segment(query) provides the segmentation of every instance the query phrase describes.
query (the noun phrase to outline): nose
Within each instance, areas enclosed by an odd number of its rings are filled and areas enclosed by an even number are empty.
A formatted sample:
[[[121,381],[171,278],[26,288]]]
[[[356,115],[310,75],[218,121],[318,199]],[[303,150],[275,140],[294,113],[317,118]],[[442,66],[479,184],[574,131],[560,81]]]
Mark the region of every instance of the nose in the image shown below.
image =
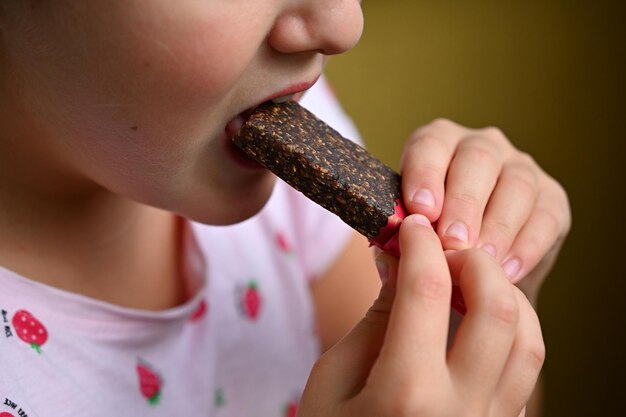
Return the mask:
[[[268,38],[271,46],[276,50],[283,53],[292,53],[313,51],[328,55],[340,54],[354,47],[360,38],[363,28],[363,16],[359,0],[286,0],[287,5],[282,12],[276,19]]]

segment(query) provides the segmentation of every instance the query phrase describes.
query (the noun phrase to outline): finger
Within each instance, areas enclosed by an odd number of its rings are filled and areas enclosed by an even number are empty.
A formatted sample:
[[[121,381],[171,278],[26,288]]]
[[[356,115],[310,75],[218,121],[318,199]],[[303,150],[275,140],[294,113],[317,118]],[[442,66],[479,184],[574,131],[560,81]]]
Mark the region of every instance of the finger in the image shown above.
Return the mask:
[[[495,392],[494,401],[493,415],[515,415],[521,412],[531,396],[538,379],[545,357],[545,347],[539,320],[533,308],[520,291],[516,291],[516,295],[520,309],[520,317],[514,342],[507,363]]]
[[[558,191],[547,189],[540,192],[529,218],[517,235],[510,249],[504,259],[503,267],[508,277],[515,283],[536,267],[544,257],[558,242],[564,235],[565,231],[569,228],[569,212],[562,196]]]
[[[400,229],[400,242],[402,253],[399,261],[396,293],[387,331],[385,342],[375,367],[380,376],[381,389],[387,389],[390,380],[408,381],[430,383],[445,370],[445,357],[450,310],[451,280],[439,239],[431,228],[417,222],[428,222],[423,216],[413,215],[406,218]]]
[[[405,204],[409,213],[419,213],[424,215],[432,222],[436,221],[440,214],[443,203],[444,189],[444,183],[449,165],[460,136],[459,131],[460,127],[452,122],[444,120],[438,120],[421,129],[417,130],[407,142],[404,149],[401,161],[402,183],[402,189]]]
[[[442,211],[437,228],[445,249],[465,249],[471,246],[478,237],[485,207],[496,184],[502,165],[503,158],[497,147],[480,136],[475,136],[462,141],[458,148],[449,168],[446,183],[446,189]]]
[[[387,279],[381,289],[379,296],[362,320],[341,340],[334,346],[324,353],[315,365],[307,384],[307,390],[314,390],[317,394],[317,398],[325,398],[340,401],[353,396],[363,385],[378,355],[384,339],[388,320],[395,293],[394,288],[395,277],[397,273],[397,259],[389,255],[383,254],[376,258],[379,264],[385,263]]]
[[[507,254],[521,228],[528,219],[536,201],[538,190],[538,182],[537,173],[527,163],[511,163],[504,166],[494,190],[490,198],[483,218],[479,237],[476,246],[484,249],[500,260]]]
[[[464,387],[472,395],[476,395],[480,398],[488,398],[493,392],[504,368],[513,342],[518,320],[518,309],[514,288],[506,278],[500,266],[494,258],[481,250],[473,249],[456,253],[448,256],[451,274],[458,276],[460,286],[465,298],[467,312],[459,327],[448,356],[448,365],[451,373],[460,387]]]

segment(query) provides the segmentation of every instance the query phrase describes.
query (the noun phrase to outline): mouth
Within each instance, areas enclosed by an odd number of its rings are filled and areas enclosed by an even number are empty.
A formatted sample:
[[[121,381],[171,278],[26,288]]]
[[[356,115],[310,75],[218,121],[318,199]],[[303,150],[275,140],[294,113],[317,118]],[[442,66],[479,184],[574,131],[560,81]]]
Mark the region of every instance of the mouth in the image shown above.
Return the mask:
[[[299,101],[307,90],[317,81],[317,78],[314,82],[293,86],[287,90],[275,94],[267,98],[260,103],[243,111],[237,115],[226,124],[225,129],[226,143],[225,145],[230,156],[238,163],[242,166],[250,169],[259,170],[267,169],[255,160],[246,154],[234,144],[232,140],[237,133],[254,112],[254,110],[261,104],[270,101],[277,103],[287,102],[292,100]]]
[[[227,152],[236,163],[245,168],[256,170],[261,170],[266,168],[249,156],[236,146],[232,140],[237,133],[250,117],[254,111],[256,106],[243,111],[228,122],[225,128],[225,145]]]
[[[254,112],[254,111],[260,104],[247,109],[239,114],[229,121],[226,126],[225,130],[227,137],[231,140],[246,122]],[[270,101],[274,103],[281,103],[293,100],[298,101],[302,96],[304,92],[300,92],[296,94],[290,94],[277,97],[273,98],[269,100],[265,100],[263,103]]]
[[[232,139],[246,122],[250,117],[253,113],[256,107],[256,106],[250,108],[239,114],[232,119],[228,122],[225,128],[225,132],[227,137],[230,142]]]
[[[282,90],[278,91],[262,100],[253,106],[240,113],[228,122],[225,129],[228,138],[231,139],[249,118],[256,108],[263,103],[270,101],[276,103],[280,103],[290,101],[299,101],[307,90],[317,83],[320,77],[320,74],[311,81],[295,84]]]

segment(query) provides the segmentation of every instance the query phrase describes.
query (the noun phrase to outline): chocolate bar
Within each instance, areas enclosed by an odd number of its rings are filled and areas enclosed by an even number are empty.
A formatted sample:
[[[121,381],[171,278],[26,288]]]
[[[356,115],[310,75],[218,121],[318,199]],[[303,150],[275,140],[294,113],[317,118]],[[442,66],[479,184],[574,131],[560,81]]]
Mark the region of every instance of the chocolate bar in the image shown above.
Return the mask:
[[[234,143],[248,155],[269,169],[286,182],[326,209],[339,216],[342,220],[369,239],[377,237],[395,212],[395,208],[401,200],[400,175],[355,143],[345,138],[310,112],[294,101],[277,104],[269,102],[259,106],[233,139]]]
[[[370,243],[396,256],[400,256],[397,233],[401,222],[407,214],[402,203],[400,175],[357,144],[345,138],[310,112],[295,102],[289,101],[281,103],[266,102],[258,107],[234,137],[233,142],[247,154],[310,199],[338,216],[347,224],[368,238]],[[465,309],[459,296],[453,304],[458,311]]]

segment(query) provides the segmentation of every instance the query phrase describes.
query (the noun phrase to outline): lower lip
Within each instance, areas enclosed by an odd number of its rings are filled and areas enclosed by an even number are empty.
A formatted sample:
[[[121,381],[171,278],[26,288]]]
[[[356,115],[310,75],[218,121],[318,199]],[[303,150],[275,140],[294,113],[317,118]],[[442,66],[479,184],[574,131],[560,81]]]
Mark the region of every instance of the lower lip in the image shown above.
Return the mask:
[[[225,130],[225,146],[229,155],[230,155],[232,159],[240,165],[246,168],[256,170],[263,170],[267,168],[249,156],[232,142],[232,139],[251,114],[253,110],[249,110],[238,115],[227,124]],[[291,100],[299,102],[305,91],[301,91],[295,94],[294,94]],[[311,86],[307,84],[307,89]]]
[[[238,115],[237,117],[230,121],[226,127],[224,137],[224,145],[229,156],[239,165],[245,168],[255,170],[265,170],[266,168],[258,162],[249,156],[235,145],[232,141],[232,139],[244,122],[246,118],[242,115]]]
[[[248,156],[240,149],[235,145],[231,142],[233,141],[225,134],[225,145],[228,155],[239,165],[245,168],[255,170],[265,170],[266,168],[255,160]]]

